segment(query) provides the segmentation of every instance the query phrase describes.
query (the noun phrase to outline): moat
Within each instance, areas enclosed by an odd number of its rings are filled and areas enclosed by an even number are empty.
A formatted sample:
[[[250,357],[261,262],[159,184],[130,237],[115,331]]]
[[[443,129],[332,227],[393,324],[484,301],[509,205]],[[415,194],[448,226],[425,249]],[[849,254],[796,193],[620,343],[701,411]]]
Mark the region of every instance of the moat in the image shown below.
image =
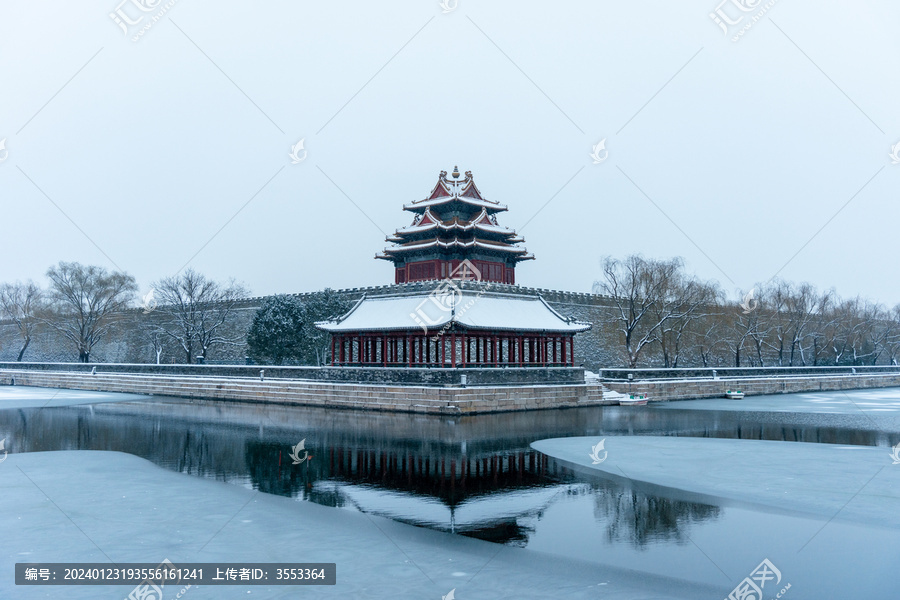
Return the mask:
[[[771,542],[773,522],[785,537],[806,527],[807,516],[774,512],[665,488],[577,471],[529,447],[536,440],[563,437],[657,436],[772,441],[883,448],[885,456],[900,439],[900,412],[896,405],[897,389],[860,392],[888,400],[888,409],[830,410],[829,402],[842,403],[842,393],[804,394],[809,406],[825,406],[826,411],[744,411],[733,403],[718,411],[713,400],[701,409],[678,407],[683,403],[644,407],[599,407],[453,418],[170,399],[0,410],[0,434],[7,437],[10,454],[63,450],[107,450],[133,454],[165,468],[297,500],[382,516],[404,523],[508,545],[713,585],[724,585],[723,574],[695,548],[700,539],[725,541],[739,537],[744,544]],[[890,531],[843,522],[830,528],[845,531],[849,539],[888,542]],[[303,440],[310,459],[294,465],[291,449]],[[785,395],[772,401],[793,402]]]

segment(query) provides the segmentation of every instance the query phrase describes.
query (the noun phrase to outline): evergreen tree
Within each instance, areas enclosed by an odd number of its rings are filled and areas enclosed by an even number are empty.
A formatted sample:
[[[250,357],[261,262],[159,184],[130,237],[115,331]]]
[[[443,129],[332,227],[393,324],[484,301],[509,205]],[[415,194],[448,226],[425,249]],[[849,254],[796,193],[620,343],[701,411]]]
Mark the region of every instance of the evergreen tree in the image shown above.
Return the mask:
[[[353,307],[354,303],[330,288],[326,288],[325,290],[311,294],[304,300],[303,349],[302,353],[305,364],[324,365],[330,357],[330,334],[315,327],[316,322],[334,319],[344,315]]]
[[[286,295],[277,295],[267,299],[262,307],[258,309],[248,333],[247,343],[250,357],[257,363],[278,365],[302,362],[302,352],[304,329],[304,306],[297,297]]]

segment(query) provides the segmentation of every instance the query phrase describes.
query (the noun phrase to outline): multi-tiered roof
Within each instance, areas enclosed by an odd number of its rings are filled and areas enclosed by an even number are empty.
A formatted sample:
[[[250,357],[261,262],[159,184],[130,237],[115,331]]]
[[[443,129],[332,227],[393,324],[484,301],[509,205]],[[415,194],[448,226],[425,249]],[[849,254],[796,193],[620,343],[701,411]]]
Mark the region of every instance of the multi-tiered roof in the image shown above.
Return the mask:
[[[415,213],[412,225],[399,229],[385,240],[394,244],[375,257],[392,261],[397,269],[396,283],[450,277],[461,261],[468,260],[480,271],[482,279],[514,284],[514,268],[518,262],[535,258],[520,243],[525,242],[514,230],[498,224],[496,214],[507,210],[506,206],[482,196],[469,170],[461,179],[457,167],[449,178],[446,171],[441,172],[437,184],[427,197],[403,206],[404,210]]]

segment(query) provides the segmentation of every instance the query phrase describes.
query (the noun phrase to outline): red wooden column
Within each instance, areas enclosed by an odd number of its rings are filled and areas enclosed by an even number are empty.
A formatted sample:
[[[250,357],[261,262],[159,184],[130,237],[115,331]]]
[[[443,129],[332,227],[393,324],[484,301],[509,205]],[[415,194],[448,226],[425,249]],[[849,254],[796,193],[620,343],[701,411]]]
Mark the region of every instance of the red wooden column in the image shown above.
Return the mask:
[[[493,339],[493,362],[495,367],[498,366],[498,353],[499,345],[498,336],[494,334]]]
[[[451,337],[451,366],[456,369],[457,366],[456,343],[456,334],[452,332]]]
[[[468,349],[467,344],[468,340],[466,334],[461,334],[461,367],[465,367],[468,356]]]
[[[518,362],[519,366],[522,366],[523,362],[524,338],[521,334],[516,337],[518,337]]]
[[[541,338],[541,353],[542,365],[546,367],[548,360],[548,344],[549,340],[547,334],[542,334],[540,340]]]
[[[387,334],[383,334],[381,342],[381,349],[383,366],[387,366],[388,358],[387,345],[388,347],[388,338]]]

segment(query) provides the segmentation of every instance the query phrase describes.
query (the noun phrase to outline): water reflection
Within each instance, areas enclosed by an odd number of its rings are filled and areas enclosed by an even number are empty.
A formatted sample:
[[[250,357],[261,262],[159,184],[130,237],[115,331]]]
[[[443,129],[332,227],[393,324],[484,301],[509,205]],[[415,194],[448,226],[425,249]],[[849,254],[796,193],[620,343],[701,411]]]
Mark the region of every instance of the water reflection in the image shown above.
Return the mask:
[[[628,542],[637,547],[641,548],[653,543],[672,541],[681,544],[689,543],[688,533],[690,525],[719,517],[722,509],[712,505],[651,495],[631,489],[626,489],[616,486],[601,484],[593,488],[594,508],[594,515],[597,520],[606,524],[606,534],[609,542]]]
[[[62,450],[111,450],[132,453],[172,470],[246,485],[267,493],[377,514],[404,522],[522,547],[542,524],[543,512],[563,495],[592,496],[594,516],[610,542],[626,542],[637,548],[656,543],[685,543],[690,525],[720,517],[720,507],[635,489],[616,481],[588,478],[529,448],[536,439],[567,436],[656,435],[802,441],[863,445],[891,445],[898,441],[898,424],[886,420],[884,429],[875,429],[866,416],[715,412],[610,407],[455,418],[354,412],[302,407],[286,407],[175,400],[0,411],[0,437],[6,436],[10,452]],[[294,466],[288,453],[303,438],[313,460]]]

